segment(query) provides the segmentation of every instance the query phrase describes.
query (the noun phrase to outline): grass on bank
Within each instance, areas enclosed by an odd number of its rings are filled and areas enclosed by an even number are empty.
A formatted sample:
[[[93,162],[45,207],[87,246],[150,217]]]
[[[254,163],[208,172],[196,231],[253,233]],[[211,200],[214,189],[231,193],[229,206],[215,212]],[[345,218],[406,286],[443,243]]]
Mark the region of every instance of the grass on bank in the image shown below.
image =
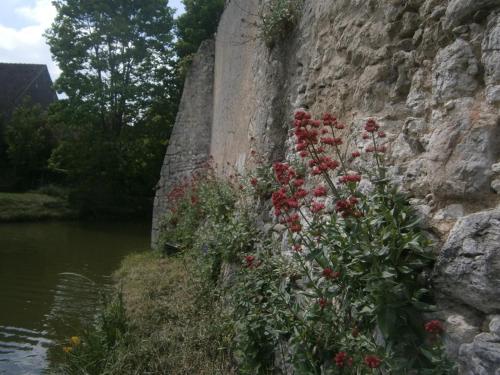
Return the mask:
[[[187,255],[164,258],[152,252],[128,256],[115,274],[119,291],[100,316],[96,325],[83,335],[81,344],[69,353],[66,363],[57,373],[73,374],[167,374],[171,375],[192,374],[206,375],[233,374],[229,358],[225,350],[228,338],[224,336],[224,321],[218,313],[219,306],[214,304],[206,285],[202,285],[197,278],[194,263]]]
[[[0,193],[0,222],[31,221],[59,219],[67,219],[77,217],[75,211],[70,208],[66,199],[41,193]]]

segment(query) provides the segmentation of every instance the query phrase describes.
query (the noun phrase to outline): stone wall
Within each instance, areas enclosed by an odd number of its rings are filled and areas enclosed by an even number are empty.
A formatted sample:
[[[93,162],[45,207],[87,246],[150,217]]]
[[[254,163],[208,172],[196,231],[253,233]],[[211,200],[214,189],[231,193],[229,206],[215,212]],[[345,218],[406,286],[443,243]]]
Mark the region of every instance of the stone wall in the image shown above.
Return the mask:
[[[439,260],[435,272],[435,282],[439,292],[440,317],[447,321],[449,354],[462,359],[462,374],[494,374],[500,367],[500,304],[500,213],[500,0],[305,0],[301,20],[295,31],[270,51],[258,38],[257,19],[260,0],[231,0],[227,4],[216,38],[212,128],[209,152],[223,174],[228,163],[242,170],[246,165],[250,148],[256,148],[271,160],[283,158],[292,112],[298,108],[305,108],[315,113],[332,112],[351,126],[354,145],[361,147],[364,141],[357,135],[367,117],[374,117],[383,126],[391,145],[387,153],[392,179],[406,191],[430,231],[436,235]],[[191,110],[206,109],[213,96],[206,90],[192,91],[187,85],[191,102],[183,105]],[[206,125],[206,115],[200,124]],[[161,176],[168,179],[169,172]]]
[[[213,40],[203,42],[198,52],[187,75],[176,121],[167,149],[162,168],[160,179],[157,185],[154,203],[152,226],[152,244],[153,248],[157,247],[162,218],[167,211],[168,205],[167,195],[172,188],[185,177],[189,177],[193,172],[205,165],[209,158],[211,134],[211,124],[213,109],[213,88],[214,76],[215,44]]]

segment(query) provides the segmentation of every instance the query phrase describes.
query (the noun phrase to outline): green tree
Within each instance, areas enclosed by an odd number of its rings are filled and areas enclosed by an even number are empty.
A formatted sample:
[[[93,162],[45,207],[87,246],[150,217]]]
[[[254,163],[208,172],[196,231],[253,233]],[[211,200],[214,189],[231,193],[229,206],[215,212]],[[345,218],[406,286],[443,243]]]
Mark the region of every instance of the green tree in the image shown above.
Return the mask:
[[[124,126],[134,124],[141,119],[150,106],[160,98],[164,98],[172,78],[173,11],[168,5],[168,0],[53,0],[58,13],[46,36],[53,56],[62,72],[56,83],[56,88],[68,95],[71,104],[78,106],[84,104],[89,107],[92,122],[96,122],[116,135],[120,134]]]
[[[50,169],[65,173],[75,190],[74,196],[80,206],[90,211],[114,210],[118,207],[150,206],[154,185],[157,181],[170,129],[175,120],[179,92],[174,67],[175,63],[173,47],[173,11],[168,5],[168,0],[53,0],[58,13],[46,36],[52,53],[62,72],[55,86],[69,97],[54,106],[50,118],[51,127],[60,141],[50,160]]]
[[[37,183],[37,179],[42,178],[47,167],[47,162],[54,146],[54,138],[47,124],[47,113],[37,104],[33,105],[28,101],[24,101],[22,105],[15,110],[10,121],[6,124],[5,135],[6,151],[11,167],[14,168],[16,177],[19,179],[20,187],[32,187]]]
[[[203,41],[212,37],[216,31],[221,16],[224,9],[225,0],[182,0],[186,11],[176,19],[176,28],[177,40],[175,46],[176,53],[180,60],[180,72],[182,80],[186,68],[190,63],[192,59],[192,55],[196,52]]]

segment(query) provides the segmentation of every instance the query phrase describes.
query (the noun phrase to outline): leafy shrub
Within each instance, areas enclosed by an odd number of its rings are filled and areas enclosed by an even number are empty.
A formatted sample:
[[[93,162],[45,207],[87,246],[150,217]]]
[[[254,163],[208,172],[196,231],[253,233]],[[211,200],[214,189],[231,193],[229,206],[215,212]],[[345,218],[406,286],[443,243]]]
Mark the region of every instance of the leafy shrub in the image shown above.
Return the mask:
[[[258,24],[259,32],[259,36],[269,48],[271,48],[286,37],[293,29],[297,23],[300,17],[300,13],[303,5],[303,0],[270,0],[265,2],[259,14],[259,20]]]
[[[295,122],[296,150],[309,170],[312,187],[308,189],[301,173],[287,163],[274,163],[275,178],[281,186],[272,196],[276,217],[287,228],[288,250],[292,260],[285,273],[277,264],[276,255],[269,251],[248,255],[243,262],[246,269],[236,290],[235,311],[245,311],[235,316],[238,341],[243,368],[270,368],[277,363],[266,356],[259,361],[259,353],[252,349],[260,346],[278,348],[277,343],[286,343],[285,360],[298,374],[371,374],[375,368],[387,373],[402,374],[413,372],[449,374],[454,371],[444,357],[439,338],[443,330],[440,321],[436,330],[429,330],[423,317],[424,313],[432,311],[432,295],[426,284],[425,274],[432,266],[433,258],[429,241],[418,225],[418,221],[403,195],[390,185],[387,179],[383,159],[385,135],[373,119],[366,122],[364,138],[372,142],[364,148],[363,157],[371,156],[372,166],[364,171],[364,190],[358,188],[362,178],[357,160],[363,153],[355,150],[349,157],[339,149],[344,140],[338,135],[345,126],[327,113],[322,120],[313,120],[307,112],[297,112]],[[253,320],[252,311],[257,311],[264,321]]]
[[[230,215],[233,211],[236,200],[235,187],[230,184],[225,183],[216,177],[214,171],[208,167],[207,169],[194,174],[191,178],[187,178],[172,188],[168,195],[169,209],[167,214],[163,221],[162,227],[163,229],[160,238],[160,248],[166,243],[174,243],[185,249],[191,249],[194,244],[196,232],[203,222],[220,223],[225,223]]]

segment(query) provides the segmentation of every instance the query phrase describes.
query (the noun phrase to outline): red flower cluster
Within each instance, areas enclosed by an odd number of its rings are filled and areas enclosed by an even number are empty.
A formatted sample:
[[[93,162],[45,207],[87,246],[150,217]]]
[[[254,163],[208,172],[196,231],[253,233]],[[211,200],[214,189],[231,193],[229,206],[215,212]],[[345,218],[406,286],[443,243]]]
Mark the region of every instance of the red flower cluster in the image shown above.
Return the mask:
[[[374,119],[369,119],[366,123],[364,127],[365,130],[370,133],[376,132],[378,130],[380,126],[378,125]]]
[[[340,272],[333,271],[331,268],[325,268],[324,270],[323,268],[322,274],[325,278],[330,279],[336,279],[340,277]]]
[[[289,183],[291,179],[295,177],[296,175],[295,171],[286,163],[280,163],[278,162],[273,164],[273,168],[275,173],[276,178],[278,182],[284,185]]]
[[[341,176],[339,180],[341,183],[345,183],[354,182],[354,183],[362,181],[361,180],[361,176],[356,174],[351,174],[353,175],[347,175]]]
[[[258,182],[257,178],[253,177],[255,178],[251,178],[250,182],[252,186],[256,186],[258,183]]]
[[[318,304],[319,304],[321,309],[325,308],[326,307],[328,303],[327,299],[326,299],[322,297],[318,300]]]
[[[325,204],[324,204],[320,202],[313,201],[311,204],[311,212],[313,213],[317,213],[321,211],[325,208]]]
[[[338,122],[336,118],[336,117],[329,113],[325,113],[322,118],[323,122],[324,125],[333,127],[337,129],[344,129],[345,125]]]
[[[339,167],[339,165],[340,165],[338,161],[334,160],[327,156],[322,156],[324,157],[318,157],[317,159],[313,159],[309,160],[309,164],[308,162],[309,167],[313,168],[313,175],[315,169],[319,170],[319,173],[328,171],[329,170],[333,170]]]
[[[293,185],[296,187],[300,187],[301,186],[305,183],[304,179],[303,179],[298,178],[293,181]]]
[[[322,186],[319,186],[313,189],[313,194],[315,197],[319,197],[326,196],[327,192],[327,191],[326,187]]]
[[[357,217],[361,216],[361,212],[357,211],[356,209],[356,205],[359,201],[357,197],[352,196],[347,199],[340,200],[336,202],[336,211],[342,214],[343,217],[347,217],[352,216]]]
[[[325,148],[319,144],[334,146],[341,145],[343,142],[341,138],[335,137],[334,132],[335,129],[342,129],[346,126],[337,122],[337,119],[329,113],[323,114],[322,125],[320,120],[313,120],[310,113],[298,110],[295,114],[294,128],[295,127],[294,133],[296,138],[296,150],[302,158],[310,157],[312,158],[309,162],[309,167],[312,168],[311,175],[317,175],[339,167],[339,162],[325,156],[318,156],[325,152]],[[319,134],[326,135],[318,140]]]
[[[337,145],[341,145],[343,142],[341,138],[329,137],[323,137],[319,140],[321,140],[321,143],[328,145],[334,146]]]
[[[249,268],[253,268],[255,265],[254,260],[255,262],[255,257],[250,255],[249,256],[245,256],[246,267]]]
[[[351,153],[351,156],[354,158],[360,157],[361,155],[362,154],[358,151],[355,151]]]
[[[370,368],[379,368],[382,362],[380,358],[375,355],[366,355],[364,359],[364,363]]]
[[[354,365],[353,364],[353,358],[351,357],[348,358],[346,352],[340,352],[335,355],[334,360],[337,367],[342,368],[347,364],[350,366]]]
[[[442,324],[439,320],[431,320],[426,323],[424,327],[425,331],[432,334],[439,334],[443,332],[444,332],[444,328]]]
[[[282,187],[277,191],[273,192],[272,197],[272,201],[275,211],[276,216],[280,216],[282,213],[282,211],[288,211],[291,209],[295,209],[299,207],[299,203],[297,199],[293,197],[288,196],[286,188]]]

